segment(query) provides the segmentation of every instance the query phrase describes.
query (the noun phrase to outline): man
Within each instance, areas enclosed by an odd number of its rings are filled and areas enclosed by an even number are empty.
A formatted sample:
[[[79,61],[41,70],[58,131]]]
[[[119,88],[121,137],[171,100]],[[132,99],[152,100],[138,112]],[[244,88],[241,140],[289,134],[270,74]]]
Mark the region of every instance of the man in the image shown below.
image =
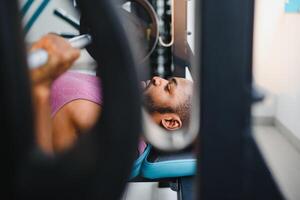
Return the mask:
[[[80,135],[88,131],[93,125],[101,114],[102,97],[101,94],[101,82],[99,78],[94,76],[70,72],[64,73],[79,56],[79,52],[68,44],[68,42],[56,35],[47,35],[33,45],[33,49],[42,48],[48,51],[50,59],[46,65],[38,69],[40,71],[31,71],[31,75],[33,82],[33,94],[35,101],[37,136],[37,142],[44,151],[48,153],[60,152],[71,147]],[[180,129],[188,123],[191,106],[192,82],[185,79],[176,77],[167,80],[157,77],[152,78],[152,79],[142,83],[144,89],[145,105],[155,123],[170,131]]]
[[[192,82],[183,78],[173,77],[168,80],[158,77],[153,77],[152,80],[148,80],[144,85],[144,105],[151,115],[152,119],[159,125],[167,130],[171,131],[179,129],[188,124],[190,115],[191,107],[191,102],[192,90],[193,86]]]

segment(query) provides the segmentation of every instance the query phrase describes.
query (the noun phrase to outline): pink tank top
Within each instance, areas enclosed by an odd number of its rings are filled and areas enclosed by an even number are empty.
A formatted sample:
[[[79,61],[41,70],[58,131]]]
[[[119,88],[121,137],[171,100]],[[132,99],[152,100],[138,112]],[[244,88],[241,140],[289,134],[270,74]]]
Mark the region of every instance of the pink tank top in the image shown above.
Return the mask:
[[[54,81],[52,85],[50,98],[51,106],[51,117],[54,117],[55,115],[63,106],[72,101],[80,99],[90,101],[100,105],[102,104],[102,91],[101,82],[98,76],[90,75],[77,72],[68,71],[59,77]],[[140,154],[143,152],[146,147],[145,141],[140,140],[138,149]]]

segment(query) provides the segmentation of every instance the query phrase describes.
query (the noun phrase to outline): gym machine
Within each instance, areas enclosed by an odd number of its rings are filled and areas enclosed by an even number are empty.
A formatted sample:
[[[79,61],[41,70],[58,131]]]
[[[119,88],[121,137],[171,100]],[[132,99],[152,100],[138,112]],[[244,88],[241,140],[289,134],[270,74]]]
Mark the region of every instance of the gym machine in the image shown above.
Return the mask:
[[[27,75],[27,60],[23,41],[17,1],[0,1],[1,29],[0,33],[1,83],[1,128],[3,133],[9,134],[9,143],[12,148],[8,161],[13,170],[11,199],[119,199],[130,175],[132,163],[134,162],[134,149],[143,125],[148,126],[142,119],[143,112],[139,107],[138,81],[136,59],[128,39],[130,35],[122,28],[117,9],[110,0],[102,1],[90,0],[78,1],[78,6],[91,27],[90,32],[96,52],[95,59],[107,66],[100,71],[103,76],[104,96],[107,103],[101,118],[89,134],[85,137],[69,152],[54,158],[45,157],[33,144],[34,137],[29,81]],[[202,117],[195,115],[193,120],[201,129],[191,129],[200,133],[197,142],[199,149],[197,156],[198,161],[196,178],[189,178],[178,181],[183,189],[189,184],[182,184],[195,181],[192,192],[191,186],[182,192],[180,198],[185,199],[195,198],[202,199],[283,199],[252,137],[250,112],[251,98],[251,71],[253,12],[253,0],[237,1],[231,0],[222,2],[215,0],[196,1],[196,43],[194,57],[199,69],[193,73],[198,106],[196,110]],[[163,150],[178,150],[184,148],[194,140],[196,134],[191,134],[187,140],[182,132],[170,137],[160,131],[155,137],[167,142],[162,143],[152,140],[153,145]],[[124,118],[128,119],[125,124],[111,115],[116,111]],[[115,80],[129,79],[128,84],[114,84],[111,77]],[[103,34],[103,28],[111,34]],[[116,101],[122,97],[123,102]],[[121,48],[112,48],[117,45]]]

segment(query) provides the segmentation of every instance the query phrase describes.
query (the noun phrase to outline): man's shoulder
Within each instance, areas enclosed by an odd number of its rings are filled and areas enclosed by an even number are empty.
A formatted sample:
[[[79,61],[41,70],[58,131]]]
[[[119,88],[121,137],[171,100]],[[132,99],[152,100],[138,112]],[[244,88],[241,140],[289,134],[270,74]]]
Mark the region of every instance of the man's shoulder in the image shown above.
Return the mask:
[[[73,125],[77,127],[81,130],[83,130],[91,128],[98,118],[101,112],[101,106],[98,104],[88,100],[82,99],[78,99],[68,103],[68,104],[64,106],[63,111],[67,117],[75,124]]]

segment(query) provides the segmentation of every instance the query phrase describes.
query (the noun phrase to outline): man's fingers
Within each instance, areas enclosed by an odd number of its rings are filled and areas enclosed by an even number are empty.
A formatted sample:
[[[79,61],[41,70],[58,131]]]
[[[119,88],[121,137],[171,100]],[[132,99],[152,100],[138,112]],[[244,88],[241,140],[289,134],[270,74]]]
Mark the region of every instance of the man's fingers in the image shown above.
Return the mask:
[[[48,70],[54,71],[52,70],[54,69],[58,66],[62,64],[61,61],[61,59],[60,58],[56,56],[51,56],[53,57],[50,57],[47,64],[45,65],[50,66],[47,68],[53,68]]]
[[[72,47],[70,43],[66,40],[56,35],[52,34],[49,34],[45,36],[32,46],[31,50],[33,51],[39,49],[43,49],[47,51],[49,55],[49,57],[60,57],[62,62],[68,62],[70,58],[70,60],[74,61],[73,60],[78,58],[80,54],[79,50]]]
[[[43,49],[47,51],[49,55],[48,60],[46,64],[40,68],[38,68],[38,78],[49,83],[50,83],[54,80],[60,75],[69,69],[77,58],[79,58],[80,54],[80,50],[78,49],[73,48],[69,42],[63,38],[59,36],[52,34],[48,34],[40,39],[40,40],[33,45],[31,49],[33,51],[39,49]],[[37,73],[31,72],[35,75]]]
[[[70,53],[70,60],[74,61],[77,60],[80,56],[80,50],[78,49],[73,48],[72,52],[71,50]]]
[[[51,56],[50,59],[55,58],[55,60],[54,61],[49,63],[52,67],[53,68],[52,71],[58,76],[68,70],[79,56],[80,55],[80,51],[78,49],[70,48],[69,49],[65,49],[65,52],[62,53],[62,52],[57,56]]]
[[[48,50],[54,50],[53,48],[57,49],[61,49],[70,48],[71,46],[67,40],[57,35],[53,34],[48,34],[44,36],[40,39],[40,40],[32,45],[31,50],[36,50],[34,49],[42,48]]]
[[[62,57],[61,62],[64,63],[73,63],[79,56],[80,55],[80,51],[77,49],[70,49],[68,50],[62,54]]]

